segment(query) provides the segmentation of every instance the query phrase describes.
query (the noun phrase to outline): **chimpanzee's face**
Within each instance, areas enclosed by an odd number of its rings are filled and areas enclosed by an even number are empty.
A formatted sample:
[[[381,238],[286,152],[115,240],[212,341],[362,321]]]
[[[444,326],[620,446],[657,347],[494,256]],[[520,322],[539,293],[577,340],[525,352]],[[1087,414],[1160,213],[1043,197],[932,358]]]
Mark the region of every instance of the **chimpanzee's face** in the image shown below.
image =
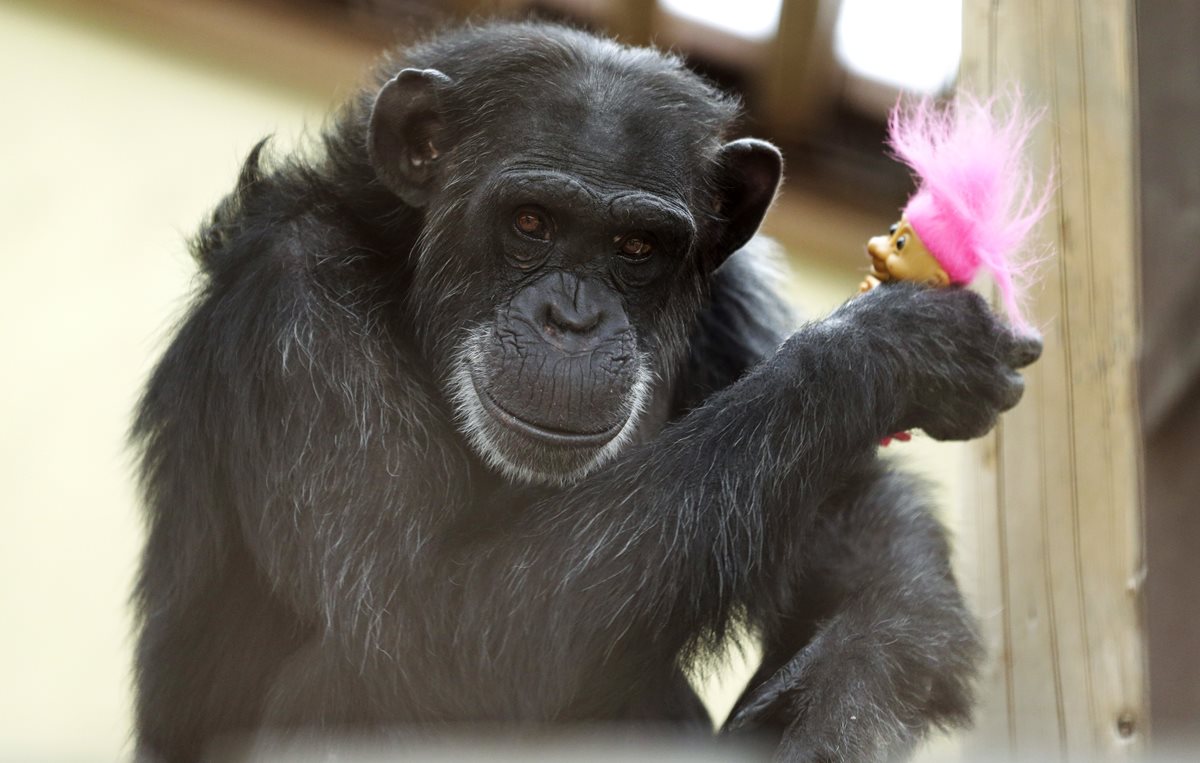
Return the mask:
[[[619,170],[631,149],[614,146],[582,163],[556,163],[525,154],[505,160],[472,194],[464,215],[473,230],[487,231],[478,272],[487,275],[488,284],[477,284],[488,295],[490,312],[462,338],[452,379],[465,431],[481,453],[506,472],[535,480],[565,480],[587,471],[611,457],[631,438],[654,388],[678,354],[682,333],[698,305],[700,270],[695,261],[696,222],[681,193],[650,190]],[[580,156],[581,146],[556,155]]]
[[[382,177],[426,207],[426,226],[419,245],[416,283],[425,307],[421,328],[456,405],[463,434],[486,461],[515,479],[567,483],[602,465],[635,437],[650,401],[667,393],[669,376],[685,355],[687,338],[712,270],[753,233],[773,196],[779,177],[779,156],[771,146],[752,140],[722,145],[715,134],[704,142],[685,128],[666,129],[652,104],[623,99],[619,110],[576,99],[548,100],[545,107],[490,126],[488,132],[448,148],[446,136],[454,132],[431,117],[390,127],[393,135],[408,136],[404,168],[419,174],[441,163],[437,187],[412,189],[407,178]],[[391,88],[417,89],[406,102],[419,101],[424,88],[454,88],[444,75],[408,69],[388,85],[376,106],[377,123]],[[374,161],[390,151],[375,123]]]

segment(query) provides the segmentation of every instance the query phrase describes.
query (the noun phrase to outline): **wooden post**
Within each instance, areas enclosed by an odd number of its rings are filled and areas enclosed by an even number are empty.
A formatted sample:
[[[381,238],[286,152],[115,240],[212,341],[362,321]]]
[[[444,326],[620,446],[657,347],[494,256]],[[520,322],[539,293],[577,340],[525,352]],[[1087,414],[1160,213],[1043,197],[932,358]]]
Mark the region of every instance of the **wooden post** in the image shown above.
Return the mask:
[[[841,70],[835,65],[833,54],[833,30],[840,4],[829,0],[782,0],[777,32],[771,43],[762,77],[757,86],[760,90],[762,116],[772,135],[782,140],[794,140],[817,119],[828,114],[826,105],[832,94],[840,85]]]
[[[976,729],[964,738],[966,758],[1129,760],[1145,749],[1147,698],[1141,594],[1144,579],[1139,434],[1134,375],[1139,323],[1136,218],[1135,54],[1132,0],[964,0],[962,87],[982,96],[1018,84],[1028,100],[1047,109],[1033,139],[1034,161],[1040,172],[1056,165],[1057,188],[1053,208],[1038,233],[1056,252],[1040,268],[1031,307],[1046,340],[1044,358],[1028,373],[1025,399],[977,449],[967,476],[966,529],[959,541],[962,575],[983,621],[992,656],[983,680]]]
[[[1139,121],[1143,320],[1139,396],[1142,403],[1145,458],[1147,575],[1146,596],[1150,689],[1155,748],[1200,749],[1200,663],[1194,657],[1200,641],[1200,607],[1185,604],[1200,601],[1200,557],[1195,550],[1200,531],[1200,332],[1195,295],[1200,273],[1196,244],[1200,239],[1200,142],[1196,141],[1195,126],[1200,123],[1200,89],[1196,85],[1200,52],[1200,5],[1193,0],[1158,0],[1137,3],[1138,38],[1147,41],[1138,50]]]

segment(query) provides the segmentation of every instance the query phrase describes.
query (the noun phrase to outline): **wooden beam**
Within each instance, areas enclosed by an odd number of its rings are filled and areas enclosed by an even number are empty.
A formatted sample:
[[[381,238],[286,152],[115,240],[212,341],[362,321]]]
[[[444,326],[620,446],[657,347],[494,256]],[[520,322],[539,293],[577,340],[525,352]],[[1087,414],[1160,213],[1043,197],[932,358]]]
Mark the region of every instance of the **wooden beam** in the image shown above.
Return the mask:
[[[275,0],[251,3],[234,0],[189,0],[185,2],[163,2],[152,0],[18,0],[41,10],[55,12],[77,23],[94,24],[108,32],[125,36],[166,53],[187,57],[205,65],[214,65],[241,76],[251,76],[310,98],[314,96],[332,106],[353,90],[385,45],[396,40],[391,30],[366,31],[343,14],[323,13],[307,4],[296,8]]]
[[[1046,341],[1045,356],[1028,374],[1025,399],[977,449],[968,475],[967,530],[960,540],[963,576],[981,614],[992,658],[983,681],[976,729],[964,741],[968,760],[985,754],[1024,760],[1085,759],[1092,761],[1129,760],[1144,750],[1148,707],[1141,602],[1144,576],[1138,411],[1134,391],[1139,319],[1136,222],[1135,56],[1132,0],[1033,0],[1017,3],[965,0],[962,87],[983,96],[1018,84],[1028,100],[1047,109],[1033,140],[1034,160],[1040,172],[1057,165],[1058,192],[1039,236],[1055,250],[1041,266],[1032,308]]]

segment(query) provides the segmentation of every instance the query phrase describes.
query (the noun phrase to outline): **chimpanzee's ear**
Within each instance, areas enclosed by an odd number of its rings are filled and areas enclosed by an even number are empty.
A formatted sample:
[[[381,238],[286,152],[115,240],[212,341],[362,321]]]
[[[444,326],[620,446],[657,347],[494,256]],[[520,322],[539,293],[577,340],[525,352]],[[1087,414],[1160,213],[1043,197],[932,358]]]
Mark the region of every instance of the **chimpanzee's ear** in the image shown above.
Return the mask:
[[[375,99],[368,128],[367,146],[370,162],[383,183],[410,206],[419,207],[427,203],[434,190],[443,156],[450,146],[443,144],[447,137],[440,106],[440,93],[453,83],[449,77],[437,70],[406,68],[385,84]]]
[[[774,198],[782,176],[783,162],[781,153],[774,145],[762,140],[746,138],[730,142],[721,147],[718,159],[720,166],[718,185],[720,190],[719,213],[725,224],[718,240],[715,267],[722,263],[728,256],[746,244],[759,228]]]

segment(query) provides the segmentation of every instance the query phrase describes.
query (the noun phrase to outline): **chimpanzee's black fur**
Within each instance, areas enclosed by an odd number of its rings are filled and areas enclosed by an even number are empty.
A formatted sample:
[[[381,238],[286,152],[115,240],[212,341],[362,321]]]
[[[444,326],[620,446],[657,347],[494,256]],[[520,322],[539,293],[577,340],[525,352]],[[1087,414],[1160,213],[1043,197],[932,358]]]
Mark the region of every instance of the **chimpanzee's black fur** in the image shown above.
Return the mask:
[[[343,732],[491,721],[526,725],[624,719],[710,724],[683,671],[718,648],[739,621],[762,635],[767,658],[728,727],[775,733],[788,760],[879,760],[905,754],[929,728],[966,722],[979,641],[950,571],[946,539],[920,489],[876,458],[880,436],[916,426],[941,439],[979,436],[1021,395],[1020,367],[1037,357],[1037,341],[1017,339],[970,291],[885,285],[785,338],[781,304],[758,266],[761,247],[746,244],[775,190],[779,156],[763,142],[724,143],[737,108],[672,59],[552,25],[492,25],[459,30],[397,55],[329,127],[319,156],[266,161],[261,143],[193,245],[204,285],[147,387],[134,427],[150,529],[136,596],[142,623],[137,655],[137,736],[140,755],[191,760],[216,739],[263,729]],[[501,168],[571,186],[550,243],[516,238],[510,210],[487,190]],[[631,190],[657,248],[651,260],[622,258],[599,232],[617,198]],[[524,439],[471,407],[484,392],[522,407],[546,431]],[[630,423],[607,452],[556,445],[559,431],[588,433],[588,416]],[[588,355],[560,349],[620,344],[579,372],[553,366]],[[653,239],[663,214],[677,229]],[[604,316],[603,337],[587,333]]]

